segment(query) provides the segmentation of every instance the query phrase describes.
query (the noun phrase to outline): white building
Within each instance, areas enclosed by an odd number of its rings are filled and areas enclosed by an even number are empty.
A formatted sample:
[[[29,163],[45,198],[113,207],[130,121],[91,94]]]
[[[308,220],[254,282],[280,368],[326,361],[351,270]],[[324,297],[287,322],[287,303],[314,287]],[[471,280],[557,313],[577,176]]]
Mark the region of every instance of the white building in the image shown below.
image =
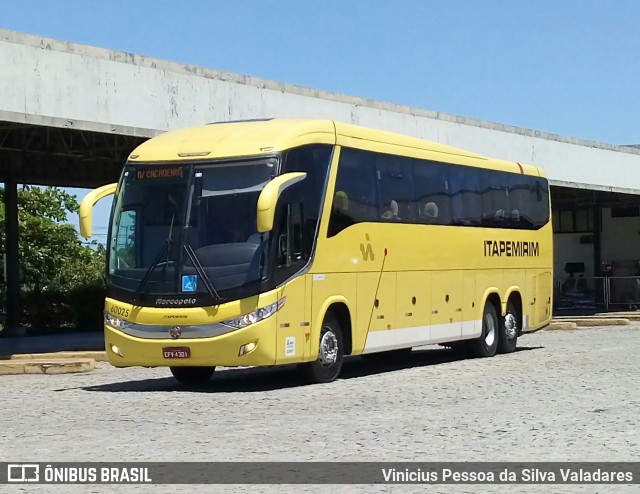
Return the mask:
[[[141,140],[167,130],[209,122],[272,117],[327,118],[412,135],[498,158],[538,165],[544,169],[552,185],[554,208],[556,277],[564,277],[567,262],[587,279],[600,275],[600,261],[614,262],[614,274],[634,274],[640,254],[640,173],[640,149],[583,140],[322,91],[240,75],[7,31],[0,29],[0,123],[0,178],[10,188],[21,182],[75,186],[92,186],[114,179],[128,151]],[[16,287],[9,269],[7,284]]]

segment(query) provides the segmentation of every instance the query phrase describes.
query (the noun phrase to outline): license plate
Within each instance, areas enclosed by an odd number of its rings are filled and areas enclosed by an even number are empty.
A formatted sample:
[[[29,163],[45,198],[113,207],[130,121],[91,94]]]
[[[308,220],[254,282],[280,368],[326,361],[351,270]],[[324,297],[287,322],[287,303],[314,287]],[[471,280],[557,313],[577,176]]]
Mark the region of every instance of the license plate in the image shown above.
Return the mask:
[[[163,350],[163,358],[190,358],[190,347],[165,347],[161,350]]]

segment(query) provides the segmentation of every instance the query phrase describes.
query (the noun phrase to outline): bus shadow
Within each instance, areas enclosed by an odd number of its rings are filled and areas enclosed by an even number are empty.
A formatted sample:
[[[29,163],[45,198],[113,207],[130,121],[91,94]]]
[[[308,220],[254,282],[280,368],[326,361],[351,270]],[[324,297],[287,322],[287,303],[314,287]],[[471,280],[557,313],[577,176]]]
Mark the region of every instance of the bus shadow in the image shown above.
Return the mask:
[[[201,385],[187,385],[179,383],[172,377],[155,378],[80,387],[82,390],[94,392],[149,392],[158,391],[217,393],[234,392],[262,392],[309,385],[295,365],[263,368],[232,369],[216,372],[209,382]],[[445,348],[440,349],[422,349],[400,356],[389,355],[370,357],[347,357],[344,362],[342,371],[338,380],[354,379],[406,369],[445,364],[468,359],[456,352]],[[544,348],[540,347],[517,347],[516,352],[528,351]],[[493,358],[509,358],[509,355],[499,355]]]

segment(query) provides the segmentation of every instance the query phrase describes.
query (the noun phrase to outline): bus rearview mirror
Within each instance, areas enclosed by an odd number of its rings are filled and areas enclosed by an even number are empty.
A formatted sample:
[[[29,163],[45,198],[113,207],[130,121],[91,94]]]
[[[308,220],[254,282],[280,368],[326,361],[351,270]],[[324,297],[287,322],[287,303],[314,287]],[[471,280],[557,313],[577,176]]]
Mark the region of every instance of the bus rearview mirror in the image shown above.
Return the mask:
[[[100,200],[115,193],[117,186],[116,182],[98,188],[88,193],[82,201],[79,208],[80,230],[81,235],[85,238],[90,238],[92,235],[92,214],[94,205]]]
[[[258,199],[257,206],[257,229],[259,233],[270,232],[273,228],[275,213],[278,199],[283,190],[292,185],[302,180],[306,177],[306,173],[302,172],[294,172],[281,175],[268,182],[261,192]]]

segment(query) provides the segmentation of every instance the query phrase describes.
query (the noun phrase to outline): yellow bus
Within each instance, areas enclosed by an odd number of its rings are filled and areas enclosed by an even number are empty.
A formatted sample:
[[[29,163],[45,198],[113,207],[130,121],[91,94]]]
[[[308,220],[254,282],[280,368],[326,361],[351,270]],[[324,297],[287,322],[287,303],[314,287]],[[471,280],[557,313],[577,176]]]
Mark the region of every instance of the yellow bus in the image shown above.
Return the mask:
[[[538,167],[501,161],[424,140],[332,121],[274,119],[213,124],[165,133],[138,146],[128,158],[119,182],[92,191],[82,202],[80,212],[81,234],[90,237],[93,204],[115,192],[108,243],[107,297],[105,307],[105,341],[109,362],[115,366],[167,366],[180,383],[200,383],[210,379],[216,366],[268,366],[298,363],[313,382],[330,382],[338,376],[345,356],[404,351],[421,345],[445,344],[482,358],[513,351],[519,335],[548,325],[552,306],[552,235],[548,183]]]

